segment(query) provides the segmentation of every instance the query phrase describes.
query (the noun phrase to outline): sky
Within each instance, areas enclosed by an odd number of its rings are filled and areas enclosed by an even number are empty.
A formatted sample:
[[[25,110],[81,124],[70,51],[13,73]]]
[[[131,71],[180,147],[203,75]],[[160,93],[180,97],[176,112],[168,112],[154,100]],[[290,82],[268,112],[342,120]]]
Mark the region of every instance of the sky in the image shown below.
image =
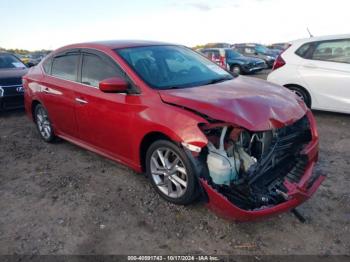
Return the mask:
[[[104,40],[122,39],[154,40],[181,44],[192,47],[198,44],[217,42],[237,43],[244,42],[254,42],[268,44],[278,42],[284,42],[296,39],[308,37],[307,27],[314,36],[350,33],[349,19],[350,1],[344,0],[182,0],[82,0],[0,0],[0,47],[7,48],[18,48],[31,50],[46,49],[55,49],[62,46],[73,43]]]

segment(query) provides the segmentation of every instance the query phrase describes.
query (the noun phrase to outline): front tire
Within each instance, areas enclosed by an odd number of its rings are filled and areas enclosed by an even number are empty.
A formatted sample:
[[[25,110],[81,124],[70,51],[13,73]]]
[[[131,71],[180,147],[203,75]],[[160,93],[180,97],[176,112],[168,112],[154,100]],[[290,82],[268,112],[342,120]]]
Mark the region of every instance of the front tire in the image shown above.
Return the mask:
[[[186,205],[192,203],[198,196],[198,184],[195,172],[188,157],[186,156],[185,152],[172,142],[165,140],[158,140],[151,145],[147,151],[146,158],[146,171],[151,183],[159,195],[163,198],[172,203],[180,205]]]
[[[54,141],[55,137],[53,130],[52,125],[48,116],[47,110],[40,104],[37,104],[34,111],[35,122],[38,130],[41,137],[45,142],[49,142],[49,143]]]
[[[298,86],[286,86],[287,88],[293,92],[302,99],[308,108],[311,108],[311,98],[309,94],[305,89]]]

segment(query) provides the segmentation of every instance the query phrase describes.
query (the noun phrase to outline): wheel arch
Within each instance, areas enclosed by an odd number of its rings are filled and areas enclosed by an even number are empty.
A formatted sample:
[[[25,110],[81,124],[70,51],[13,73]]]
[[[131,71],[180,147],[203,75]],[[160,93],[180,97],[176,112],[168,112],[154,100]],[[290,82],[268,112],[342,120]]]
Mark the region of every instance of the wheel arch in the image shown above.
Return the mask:
[[[284,87],[288,88],[288,89],[292,87],[296,87],[302,89],[308,96],[310,100],[310,107],[312,107],[313,102],[313,98],[310,92],[304,87],[298,84],[285,84]]]
[[[31,112],[32,120],[35,121],[35,109],[38,104],[40,104],[42,103],[38,100],[33,100],[31,104]]]
[[[141,171],[144,172],[146,171],[146,154],[148,149],[151,145],[153,143],[156,141],[161,139],[169,141],[174,142],[169,136],[162,132],[157,131],[153,131],[145,135],[141,141],[139,148],[139,156],[141,167]]]

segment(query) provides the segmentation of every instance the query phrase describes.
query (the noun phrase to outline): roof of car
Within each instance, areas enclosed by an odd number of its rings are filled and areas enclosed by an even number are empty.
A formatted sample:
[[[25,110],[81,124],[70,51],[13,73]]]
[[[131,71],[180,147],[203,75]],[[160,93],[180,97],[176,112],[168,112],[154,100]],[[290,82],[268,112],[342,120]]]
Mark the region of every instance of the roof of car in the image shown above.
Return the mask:
[[[204,51],[217,50],[234,50],[231,48],[223,48],[215,47],[211,47],[209,48],[201,48],[200,51]]]
[[[154,41],[140,40],[109,40],[107,41],[102,41],[90,42],[73,44],[68,46],[65,46],[65,48],[69,47],[71,48],[78,47],[97,47],[95,46],[106,47],[112,49],[124,48],[137,47],[147,46],[162,45],[174,45],[174,44],[163,42]]]
[[[315,37],[315,36],[307,38],[298,39],[290,42],[291,43],[304,43],[318,41],[330,40],[337,39],[350,39],[350,34],[343,34],[341,35],[335,35],[319,36]]]

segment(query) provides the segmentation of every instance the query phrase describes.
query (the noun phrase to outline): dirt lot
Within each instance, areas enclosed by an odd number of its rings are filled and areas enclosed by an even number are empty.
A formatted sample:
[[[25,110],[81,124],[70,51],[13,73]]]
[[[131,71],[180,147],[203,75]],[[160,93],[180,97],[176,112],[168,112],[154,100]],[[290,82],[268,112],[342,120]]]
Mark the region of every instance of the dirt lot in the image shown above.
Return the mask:
[[[326,173],[328,177],[315,196],[298,209],[307,217],[307,223],[301,224],[290,212],[264,221],[250,223],[235,223],[219,218],[200,203],[184,207],[171,205],[158,197],[144,176],[135,173],[123,166],[119,165],[64,141],[53,144],[47,144],[41,141],[34,126],[26,117],[22,111],[0,114],[0,254],[180,254],[325,254],[350,254],[350,131],[350,117],[346,115],[315,112],[321,138],[320,160],[316,172]]]

